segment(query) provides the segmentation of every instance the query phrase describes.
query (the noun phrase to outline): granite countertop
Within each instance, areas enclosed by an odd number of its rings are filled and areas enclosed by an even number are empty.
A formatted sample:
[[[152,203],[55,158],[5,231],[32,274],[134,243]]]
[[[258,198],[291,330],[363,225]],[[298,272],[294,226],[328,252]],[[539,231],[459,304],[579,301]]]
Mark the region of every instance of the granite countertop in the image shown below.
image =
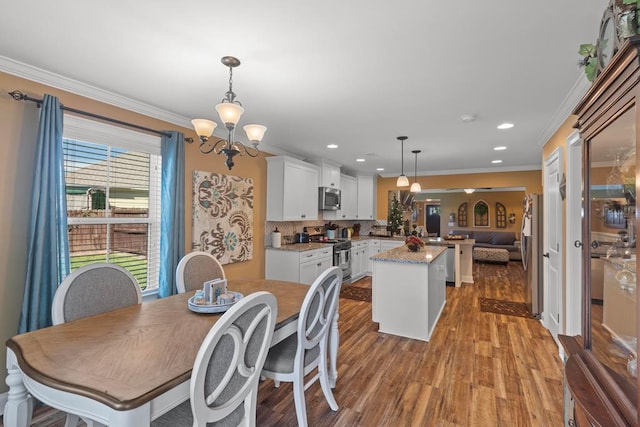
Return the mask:
[[[446,247],[440,246],[426,245],[417,252],[410,252],[405,245],[380,253],[370,258],[370,260],[411,264],[429,264],[446,251]]]
[[[267,249],[281,250],[286,251],[301,252],[319,249],[322,249],[328,247],[332,247],[332,244],[328,243],[318,242],[311,242],[309,243],[282,244],[280,248],[275,248],[271,246],[267,246]]]

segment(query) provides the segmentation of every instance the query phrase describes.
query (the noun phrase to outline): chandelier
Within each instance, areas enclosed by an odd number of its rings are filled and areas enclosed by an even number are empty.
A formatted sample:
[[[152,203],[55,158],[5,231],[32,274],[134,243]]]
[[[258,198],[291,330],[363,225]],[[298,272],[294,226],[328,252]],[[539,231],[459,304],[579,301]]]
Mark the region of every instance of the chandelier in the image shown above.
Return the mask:
[[[200,140],[199,150],[205,154],[213,153],[225,155],[226,159],[225,163],[230,171],[234,165],[233,157],[237,155],[248,155],[255,158],[259,153],[258,145],[262,139],[267,128],[265,126],[254,124],[249,124],[242,127],[253,147],[248,147],[238,141],[234,141],[235,131],[236,126],[244,110],[241,103],[237,100],[232,88],[233,80],[233,68],[239,66],[240,62],[237,58],[230,56],[225,56],[220,60],[224,65],[229,67],[229,89],[220,103],[215,106],[215,110],[218,112],[220,120],[224,123],[228,133],[227,139],[219,139],[214,143],[210,143],[209,139],[213,133],[217,125],[214,121],[203,119],[195,119],[191,121]]]
[[[409,186],[409,181],[405,174],[404,175],[403,162],[403,147],[404,141],[409,138],[406,136],[398,136],[397,138],[401,143],[401,175],[397,178],[397,182],[396,183],[397,187],[404,187]]]

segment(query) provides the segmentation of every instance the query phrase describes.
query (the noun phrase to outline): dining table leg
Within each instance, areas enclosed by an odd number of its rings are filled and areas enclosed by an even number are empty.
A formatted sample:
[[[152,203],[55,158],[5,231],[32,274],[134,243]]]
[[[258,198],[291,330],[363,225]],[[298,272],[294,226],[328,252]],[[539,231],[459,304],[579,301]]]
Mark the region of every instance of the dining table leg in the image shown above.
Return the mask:
[[[22,375],[20,370],[14,353],[8,348],[7,353],[6,365],[8,374],[6,379],[6,383],[9,387],[9,389],[3,415],[3,424],[7,426],[26,427],[31,424],[33,405],[33,401],[28,391],[23,382]]]

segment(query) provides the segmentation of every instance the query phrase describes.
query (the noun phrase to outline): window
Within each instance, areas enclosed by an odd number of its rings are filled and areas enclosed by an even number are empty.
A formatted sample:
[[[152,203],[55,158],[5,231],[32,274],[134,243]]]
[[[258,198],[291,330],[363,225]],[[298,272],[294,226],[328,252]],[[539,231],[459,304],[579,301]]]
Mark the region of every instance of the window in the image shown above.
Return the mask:
[[[63,143],[71,271],[89,263],[106,262],[120,265],[128,270],[135,276],[143,290],[156,289],[158,284],[160,228],[160,183],[161,171],[160,138],[72,116],[65,115]]]

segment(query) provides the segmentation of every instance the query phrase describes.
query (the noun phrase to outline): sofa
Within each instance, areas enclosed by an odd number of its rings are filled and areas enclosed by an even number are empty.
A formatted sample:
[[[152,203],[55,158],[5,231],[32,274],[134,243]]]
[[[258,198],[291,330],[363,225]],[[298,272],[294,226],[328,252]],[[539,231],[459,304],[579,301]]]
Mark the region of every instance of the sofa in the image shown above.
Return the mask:
[[[485,248],[506,249],[509,253],[509,260],[514,261],[522,260],[521,259],[520,241],[516,240],[515,232],[509,231],[487,230],[453,230],[449,234],[468,236],[469,239],[474,239],[475,241],[474,248]]]

